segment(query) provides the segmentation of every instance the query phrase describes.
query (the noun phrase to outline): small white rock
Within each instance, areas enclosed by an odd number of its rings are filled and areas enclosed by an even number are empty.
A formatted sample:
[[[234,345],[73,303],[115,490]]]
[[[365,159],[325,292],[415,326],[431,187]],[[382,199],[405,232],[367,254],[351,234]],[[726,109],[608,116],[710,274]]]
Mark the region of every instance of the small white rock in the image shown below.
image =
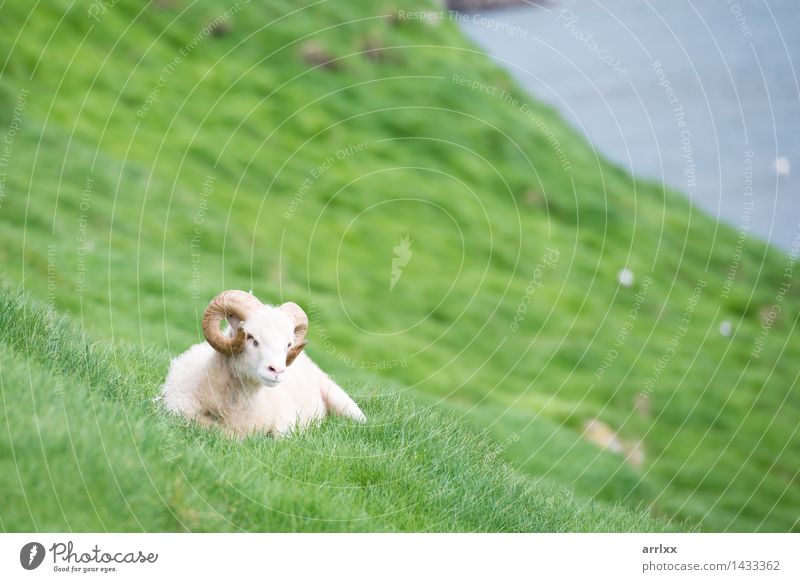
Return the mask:
[[[788,176],[791,171],[791,165],[788,159],[783,156],[779,156],[773,163],[773,169],[778,176]]]
[[[730,320],[725,320],[720,323],[719,330],[721,334],[725,337],[729,337],[733,330],[733,326]]]
[[[634,280],[634,275],[632,271],[626,267],[618,272],[617,278],[620,284],[624,287],[629,288],[633,284]]]

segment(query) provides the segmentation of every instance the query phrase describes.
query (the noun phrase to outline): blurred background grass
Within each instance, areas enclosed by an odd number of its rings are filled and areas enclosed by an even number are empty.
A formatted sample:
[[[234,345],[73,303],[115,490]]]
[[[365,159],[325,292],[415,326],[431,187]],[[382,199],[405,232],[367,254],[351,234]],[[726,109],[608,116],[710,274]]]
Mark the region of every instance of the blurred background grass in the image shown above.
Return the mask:
[[[167,359],[202,338],[197,322],[208,300],[224,288],[251,289],[266,302],[293,299],[312,312],[309,353],[342,384],[386,385],[423,407],[449,410],[474,430],[486,429],[503,460],[540,487],[566,487],[580,499],[621,504],[706,530],[796,531],[800,514],[797,370],[800,293],[793,285],[793,259],[714,222],[673,191],[632,177],[603,159],[553,112],[526,94],[446,20],[436,26],[397,16],[399,10],[437,10],[428,2],[258,3],[174,0],[143,5],[115,4],[4,4],[0,13],[9,32],[0,38],[0,129],[8,128],[0,216],[0,259],[7,282],[76,320],[87,342],[161,353],[153,378],[166,374]],[[14,423],[7,447],[35,448],[36,422]],[[390,290],[394,249],[407,236],[413,253]],[[593,420],[615,434],[604,451],[582,433]],[[3,387],[7,402],[28,389],[19,370]],[[635,274],[632,287],[620,286],[616,274],[625,266]],[[2,516],[6,530],[29,527],[23,519]],[[81,422],[85,408],[64,408],[70,422]],[[153,379],[132,401],[143,402],[156,388]],[[235,495],[215,509],[230,519]],[[425,518],[391,527],[424,530]],[[145,408],[137,422],[164,422]],[[114,470],[136,480],[141,466]],[[110,410],[131,404],[110,394]],[[462,80],[484,82],[485,90],[470,90]],[[79,506],[63,493],[66,514]],[[718,330],[725,320],[733,327],[729,338]],[[158,437],[140,443],[152,452]],[[475,529],[471,521],[450,528]]]

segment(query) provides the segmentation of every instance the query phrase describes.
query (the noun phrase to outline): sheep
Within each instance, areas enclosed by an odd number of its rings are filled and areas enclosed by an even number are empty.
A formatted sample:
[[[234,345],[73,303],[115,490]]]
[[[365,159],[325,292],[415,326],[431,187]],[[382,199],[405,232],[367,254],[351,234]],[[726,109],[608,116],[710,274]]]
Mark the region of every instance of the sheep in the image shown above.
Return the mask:
[[[332,413],[364,423],[366,418],[356,403],[304,353],[309,318],[297,304],[288,302],[276,307],[264,304],[251,294],[237,290],[229,290],[220,294],[210,302],[203,316],[202,327],[206,341],[193,346],[172,361],[160,396],[167,410],[187,417],[207,426],[218,426],[231,436],[244,437],[257,432],[265,432],[278,437],[306,427]],[[228,329],[223,332],[220,325],[223,318],[228,320]]]

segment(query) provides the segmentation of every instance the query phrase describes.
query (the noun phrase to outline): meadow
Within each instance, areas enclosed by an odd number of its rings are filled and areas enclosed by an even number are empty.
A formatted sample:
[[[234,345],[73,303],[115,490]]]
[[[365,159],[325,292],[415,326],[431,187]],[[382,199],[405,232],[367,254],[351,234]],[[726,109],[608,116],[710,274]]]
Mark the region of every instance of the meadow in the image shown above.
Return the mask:
[[[800,401],[798,390],[800,291],[793,283],[796,254],[788,256],[692,208],[682,194],[634,177],[603,159],[555,113],[525,93],[494,63],[463,38],[454,22],[399,17],[399,4],[378,2],[184,2],[176,0],[140,5],[76,2],[66,6],[6,2],[0,12],[9,34],[0,36],[0,266],[0,373],[3,411],[0,527],[7,531],[41,530],[458,531],[628,531],[632,530],[797,531],[800,526]],[[250,289],[264,301],[295,300],[310,312],[309,353],[357,398],[371,420],[364,429],[333,418],[316,431],[281,441],[258,437],[240,444],[166,416],[152,402],[172,357],[203,338],[198,322],[210,297],[228,288]],[[599,448],[581,435],[593,419],[607,424],[636,456]],[[403,3],[411,11],[435,10],[432,3],[414,0]],[[622,267],[635,274],[630,288],[616,280]]]

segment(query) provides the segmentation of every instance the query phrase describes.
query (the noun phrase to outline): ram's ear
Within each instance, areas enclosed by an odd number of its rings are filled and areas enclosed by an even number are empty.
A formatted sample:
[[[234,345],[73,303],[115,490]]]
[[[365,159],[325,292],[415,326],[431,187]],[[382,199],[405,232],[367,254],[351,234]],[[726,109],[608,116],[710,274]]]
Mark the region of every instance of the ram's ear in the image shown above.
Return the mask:
[[[286,363],[287,367],[292,364],[302,351],[308,342],[303,341],[302,342],[294,346],[288,350],[286,359]]]
[[[226,331],[227,337],[231,338],[235,337],[238,332],[240,325],[241,327],[242,320],[234,315],[228,315],[226,318],[229,327]]]

